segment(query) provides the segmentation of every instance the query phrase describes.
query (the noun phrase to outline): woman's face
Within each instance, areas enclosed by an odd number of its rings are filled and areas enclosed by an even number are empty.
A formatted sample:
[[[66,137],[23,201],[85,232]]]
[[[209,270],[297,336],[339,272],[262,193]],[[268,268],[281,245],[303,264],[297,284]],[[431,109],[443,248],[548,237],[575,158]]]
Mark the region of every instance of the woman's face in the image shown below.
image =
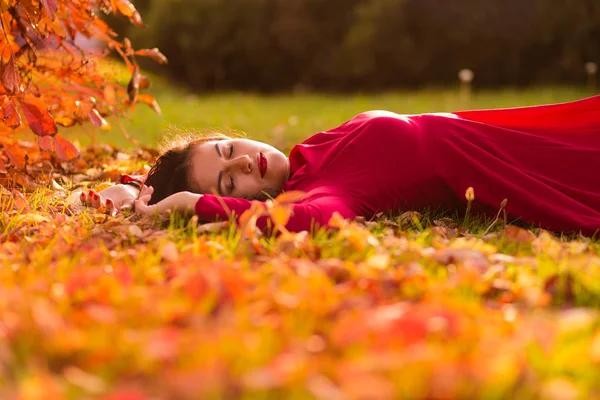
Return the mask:
[[[191,154],[190,169],[191,184],[201,193],[217,193],[222,196],[253,199],[266,199],[265,192],[272,196],[280,192],[283,185],[289,177],[289,161],[283,153],[270,145],[257,141],[245,139],[226,139],[209,141],[196,145]]]

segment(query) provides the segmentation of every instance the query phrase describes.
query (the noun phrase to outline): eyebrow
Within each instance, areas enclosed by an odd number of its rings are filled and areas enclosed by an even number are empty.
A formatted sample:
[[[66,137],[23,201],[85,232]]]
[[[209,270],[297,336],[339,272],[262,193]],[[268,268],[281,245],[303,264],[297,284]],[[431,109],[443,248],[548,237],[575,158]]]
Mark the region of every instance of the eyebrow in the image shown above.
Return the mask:
[[[221,186],[223,171],[221,171],[223,170],[219,171],[217,182],[217,191],[220,196],[223,196],[221,188]],[[219,157],[222,158],[221,152],[219,148],[217,143],[216,142],[215,147],[216,151]]]

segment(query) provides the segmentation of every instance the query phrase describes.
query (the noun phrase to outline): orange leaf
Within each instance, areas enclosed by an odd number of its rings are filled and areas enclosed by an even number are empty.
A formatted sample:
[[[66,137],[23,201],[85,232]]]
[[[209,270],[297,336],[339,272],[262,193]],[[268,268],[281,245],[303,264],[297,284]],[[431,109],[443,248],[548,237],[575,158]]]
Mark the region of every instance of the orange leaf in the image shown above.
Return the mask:
[[[110,126],[108,122],[103,118],[97,109],[92,109],[88,114],[88,116],[90,120],[95,127],[100,128],[104,130],[110,130]]]
[[[57,13],[58,7],[57,0],[41,0],[41,2],[48,15],[48,16],[51,21],[55,19],[56,11]]]
[[[301,191],[288,191],[281,194],[275,198],[275,202],[279,204],[284,204],[293,203],[301,200],[305,195],[305,193]]]
[[[25,153],[18,145],[10,145],[4,144],[4,148],[7,154],[12,165],[16,166],[19,168],[24,168],[26,164]]]
[[[132,23],[136,26],[142,28],[146,28],[145,24],[144,24],[142,19],[141,16],[138,11],[135,11],[132,17],[129,18]]]
[[[138,97],[138,101],[142,102],[150,106],[158,115],[162,115],[161,109],[160,108],[157,102],[153,96],[148,94],[140,94]]]
[[[126,0],[113,0],[113,3],[116,7],[120,13],[129,18],[133,16],[136,11],[136,9],[132,3],[130,1]]]
[[[25,118],[31,130],[36,134],[40,136],[49,135],[51,136],[57,134],[57,127],[55,121],[48,111],[47,106],[42,99],[31,95],[26,95],[22,101],[21,99],[21,104]]]
[[[0,107],[2,114],[3,121],[5,125],[14,130],[21,126],[22,122],[22,119],[10,97],[4,96],[0,103]]]
[[[135,51],[136,56],[137,55],[142,56],[150,58],[156,62],[160,64],[164,64],[168,63],[168,61],[166,57],[162,54],[158,48],[153,48],[151,49],[142,49]]]
[[[54,142],[56,153],[60,160],[65,161],[69,161],[75,159],[79,157],[79,153],[73,144],[68,141],[60,136],[56,135],[54,138]]]
[[[114,86],[111,84],[107,84],[104,88],[104,98],[106,102],[110,105],[114,104],[116,101],[116,94]]]
[[[64,38],[68,35],[65,29],[61,24],[59,20],[54,20],[51,24],[52,30],[53,28],[53,33],[60,37],[60,38]]]
[[[12,54],[4,68],[2,75],[2,83],[7,92],[11,94],[19,90],[19,84],[20,78],[16,64]]]
[[[75,119],[65,115],[59,115],[54,118],[56,124],[60,125],[64,127],[70,127],[74,125],[75,125],[76,121]]]
[[[7,172],[4,162],[3,162],[1,158],[0,161],[0,174],[6,174]]]
[[[42,136],[38,137],[38,144],[41,150],[45,152],[52,152],[53,150],[53,145],[52,138],[49,136]]]
[[[269,211],[271,218],[278,228],[285,228],[289,219],[292,214],[292,210],[291,207],[282,206],[278,205],[274,205]]]
[[[20,192],[12,188],[12,192],[14,196],[14,204],[16,209],[19,210],[23,210],[25,211],[30,209],[28,202],[24,195]]]

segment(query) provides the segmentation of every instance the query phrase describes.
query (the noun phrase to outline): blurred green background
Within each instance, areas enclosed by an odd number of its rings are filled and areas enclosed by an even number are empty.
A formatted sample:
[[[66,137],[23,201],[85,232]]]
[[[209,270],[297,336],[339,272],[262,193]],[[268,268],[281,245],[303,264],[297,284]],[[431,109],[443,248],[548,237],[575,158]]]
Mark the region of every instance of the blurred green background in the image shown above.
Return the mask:
[[[124,125],[132,137],[149,146],[155,146],[163,135],[179,127],[203,131],[243,132],[251,138],[272,143],[286,152],[295,144],[317,132],[334,127],[361,112],[371,109],[385,109],[406,114],[480,108],[512,107],[574,100],[597,93],[594,76],[586,73],[586,64],[600,62],[600,0],[210,0],[136,0],[135,4],[148,27],[143,31],[122,18],[108,17],[107,21],[120,34],[131,38],[136,49],[158,47],[170,59],[167,66],[139,58],[145,73],[151,77],[152,86],[148,91],[157,98],[164,115],[160,117],[143,104],[139,104]],[[86,126],[61,130],[64,135],[85,145],[95,140],[133,149],[112,119],[113,131],[106,132]],[[102,65],[126,86],[130,73],[119,63],[104,61]],[[469,89],[459,83],[458,72],[465,68],[473,70],[474,80]]]

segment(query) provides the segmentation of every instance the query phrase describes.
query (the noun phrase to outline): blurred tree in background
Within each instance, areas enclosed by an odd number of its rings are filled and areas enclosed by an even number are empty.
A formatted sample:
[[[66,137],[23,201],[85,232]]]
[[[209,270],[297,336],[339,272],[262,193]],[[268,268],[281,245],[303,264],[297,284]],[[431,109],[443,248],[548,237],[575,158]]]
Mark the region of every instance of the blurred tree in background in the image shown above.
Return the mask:
[[[600,62],[600,0],[590,0],[374,0],[139,0],[135,3],[150,28],[145,31],[125,32],[138,47],[158,46],[169,59],[169,75],[191,88],[204,91],[237,89],[269,92],[303,88],[338,91],[373,90],[434,84],[440,85],[455,84],[458,70],[468,68],[474,70],[478,86],[523,85],[546,83],[585,83],[585,62]]]

